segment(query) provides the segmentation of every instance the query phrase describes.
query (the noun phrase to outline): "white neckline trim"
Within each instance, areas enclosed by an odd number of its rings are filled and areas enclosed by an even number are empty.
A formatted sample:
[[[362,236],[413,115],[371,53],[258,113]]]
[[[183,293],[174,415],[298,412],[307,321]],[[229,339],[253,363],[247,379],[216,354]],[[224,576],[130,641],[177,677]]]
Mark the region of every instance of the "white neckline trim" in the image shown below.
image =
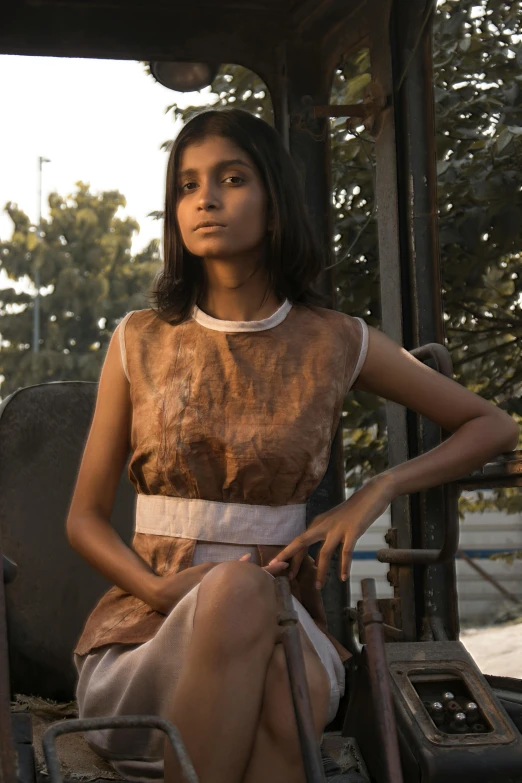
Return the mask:
[[[255,321],[231,321],[218,319],[211,316],[204,312],[195,304],[192,315],[193,319],[203,326],[210,329],[223,332],[243,332],[260,331],[273,328],[282,322],[286,317],[292,306],[291,302],[287,298],[281,305],[272,315],[267,318]]]

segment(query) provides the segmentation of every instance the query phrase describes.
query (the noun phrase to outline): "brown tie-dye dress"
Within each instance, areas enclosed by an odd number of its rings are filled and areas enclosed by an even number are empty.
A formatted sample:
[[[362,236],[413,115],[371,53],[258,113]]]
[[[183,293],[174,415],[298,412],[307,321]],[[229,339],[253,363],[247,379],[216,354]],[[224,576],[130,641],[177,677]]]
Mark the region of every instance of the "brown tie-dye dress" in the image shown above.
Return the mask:
[[[116,330],[122,351],[122,362],[129,382],[132,407],[131,457],[128,475],[138,495],[194,500],[197,507],[222,508],[225,503],[267,508],[283,514],[285,505],[303,507],[326,471],[332,441],[340,419],[343,401],[363,365],[368,343],[368,330],[364,321],[326,308],[292,305],[286,300],[271,317],[255,322],[233,322],[216,320],[196,308],[191,318],[174,327],[148,309],[128,313]],[[163,713],[161,704],[150,700],[150,673],[142,674],[148,666],[157,666],[157,657],[169,659],[169,677],[178,672],[188,643],[198,587],[191,591],[166,617],[115,586],[100,601],[88,619],[74,653],[80,676],[78,695],[81,715],[124,714],[139,708],[136,699],[143,698],[142,712]],[[224,547],[191,538],[135,532],[132,548],[161,576],[206,560],[238,559],[245,550],[254,554],[253,560],[264,566],[282,547],[279,541],[272,546],[249,538],[242,547],[227,545],[233,554],[224,554]],[[342,646],[326,634],[326,623],[320,595],[313,586],[314,563],[307,558],[292,588],[301,621],[324,662],[319,645],[325,643],[336,668],[348,655]],[[108,758],[129,758],[111,733],[103,732],[91,743]],[[149,740],[133,745],[135,757],[160,762]],[[150,765],[138,772],[125,768],[124,773],[142,781],[155,776]],[[123,687],[128,697],[134,681],[136,694],[127,704],[118,690]],[[138,677],[149,677],[146,695]],[[172,650],[172,638],[181,646],[178,652]],[[165,648],[168,625],[173,635]],[[158,687],[164,695],[164,679]],[[219,541],[214,530],[210,540]]]

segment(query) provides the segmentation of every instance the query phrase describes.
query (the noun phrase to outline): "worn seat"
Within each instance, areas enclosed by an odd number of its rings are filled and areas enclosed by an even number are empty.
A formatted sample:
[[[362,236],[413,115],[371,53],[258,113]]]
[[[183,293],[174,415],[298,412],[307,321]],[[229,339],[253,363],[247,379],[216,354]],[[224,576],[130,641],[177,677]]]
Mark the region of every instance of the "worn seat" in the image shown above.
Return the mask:
[[[6,588],[6,594],[11,686],[14,693],[31,694],[64,702],[73,699],[76,674],[72,659],[72,651],[88,614],[97,600],[110,585],[71,549],[65,534],[65,523],[86,439],[94,411],[97,383],[72,381],[47,383],[19,389],[4,400],[0,406],[0,540],[3,553],[18,565],[16,577]],[[115,528],[125,541],[130,542],[134,522],[135,492],[123,471],[117,492],[112,519]]]

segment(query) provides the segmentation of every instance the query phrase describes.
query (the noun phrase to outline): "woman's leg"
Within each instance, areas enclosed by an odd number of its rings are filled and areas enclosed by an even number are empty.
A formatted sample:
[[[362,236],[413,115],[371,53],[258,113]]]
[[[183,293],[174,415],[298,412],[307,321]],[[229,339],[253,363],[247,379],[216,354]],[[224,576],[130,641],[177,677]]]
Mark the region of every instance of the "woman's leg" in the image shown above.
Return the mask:
[[[305,777],[284,649],[282,644],[277,644],[271,658],[266,678],[262,710],[255,741],[249,764],[242,783],[264,783],[268,780],[272,783],[304,783]],[[317,737],[319,742],[327,721],[330,693],[330,679],[316,651],[305,633],[301,630],[301,639]]]
[[[180,731],[201,783],[241,783],[252,753],[262,708],[267,672],[278,636],[277,610],[273,578],[257,566],[246,563],[229,562],[218,565],[202,580],[199,589],[192,636],[181,675],[176,688],[169,718]],[[165,745],[165,783],[181,783],[181,773],[168,744]]]

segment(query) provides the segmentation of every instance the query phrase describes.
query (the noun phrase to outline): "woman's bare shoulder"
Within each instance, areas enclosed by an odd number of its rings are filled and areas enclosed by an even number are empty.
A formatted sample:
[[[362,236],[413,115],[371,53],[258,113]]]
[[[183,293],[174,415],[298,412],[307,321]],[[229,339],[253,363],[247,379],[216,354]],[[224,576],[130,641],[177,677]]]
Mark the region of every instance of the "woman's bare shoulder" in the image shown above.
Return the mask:
[[[361,325],[360,321],[365,320],[341,311],[314,305],[304,308],[310,312],[310,317],[316,320],[328,329],[332,330],[340,336],[343,341],[352,341],[354,338],[357,342],[361,334]]]

